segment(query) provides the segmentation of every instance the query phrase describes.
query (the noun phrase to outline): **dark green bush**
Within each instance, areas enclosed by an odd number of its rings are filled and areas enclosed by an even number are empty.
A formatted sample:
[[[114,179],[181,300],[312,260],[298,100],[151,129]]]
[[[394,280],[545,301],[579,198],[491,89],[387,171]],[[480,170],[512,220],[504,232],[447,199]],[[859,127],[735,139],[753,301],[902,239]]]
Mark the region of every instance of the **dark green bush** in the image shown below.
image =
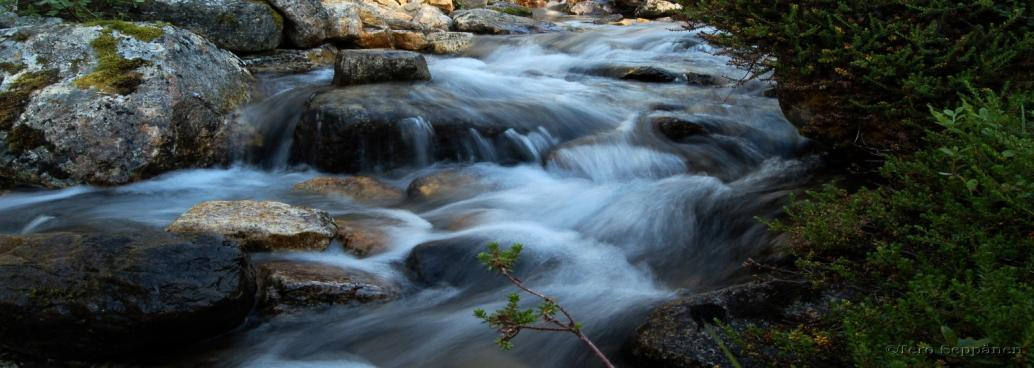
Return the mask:
[[[965,1],[935,0],[918,2],[910,0],[695,0],[686,2],[686,14],[690,19],[722,30],[707,37],[725,50],[736,62],[760,72],[773,71],[779,86],[779,96],[789,119],[798,125],[804,135],[836,147],[849,146],[897,150],[912,150],[930,121],[925,111],[928,105],[943,106],[959,99],[958,91],[973,87],[1005,92],[1015,89],[1029,89],[1034,79],[1034,4],[1029,0]],[[801,112],[789,107],[803,107]]]
[[[854,365],[870,367],[1011,365],[1030,366],[1034,361],[1029,355],[1034,342],[1034,134],[1034,127],[1023,102],[1034,102],[1034,98],[1013,98],[1011,104],[991,95],[970,100],[957,109],[933,112],[933,120],[941,128],[928,133],[924,149],[906,157],[888,159],[881,173],[888,183],[882,187],[849,193],[833,186],[818,190],[788,207],[788,218],[773,225],[774,230],[788,233],[791,252],[798,257],[797,267],[817,284],[856,291],[861,297],[838,306],[826,319],[825,332],[811,334],[831,337],[830,347],[841,346],[851,353],[846,358]],[[940,351],[941,347],[974,347],[1017,347],[1018,351],[1001,353],[963,354]],[[769,332],[767,336],[790,336],[796,328]],[[918,350],[900,352],[901,344]],[[814,344],[797,345],[813,348]]]
[[[0,6],[10,9],[14,7],[19,15],[35,15],[52,16],[81,21],[99,19],[122,18],[146,0],[0,0]]]

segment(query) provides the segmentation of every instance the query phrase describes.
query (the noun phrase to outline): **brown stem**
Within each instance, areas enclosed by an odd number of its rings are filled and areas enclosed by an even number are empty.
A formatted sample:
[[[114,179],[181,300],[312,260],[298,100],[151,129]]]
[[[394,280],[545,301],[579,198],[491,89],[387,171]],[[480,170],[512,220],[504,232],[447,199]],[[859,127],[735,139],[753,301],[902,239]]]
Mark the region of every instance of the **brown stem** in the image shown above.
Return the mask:
[[[555,305],[560,312],[564,315],[568,323],[565,325],[552,318],[547,321],[563,327],[559,328],[544,328],[531,326],[522,328],[527,328],[532,330],[553,331],[566,331],[575,334],[593,353],[607,368],[613,368],[615,367],[596,345],[579,329],[574,319],[563,307],[556,303],[554,299],[524,286],[523,282],[511,274],[507,268],[503,267],[498,270],[516,286],[520,289]]]

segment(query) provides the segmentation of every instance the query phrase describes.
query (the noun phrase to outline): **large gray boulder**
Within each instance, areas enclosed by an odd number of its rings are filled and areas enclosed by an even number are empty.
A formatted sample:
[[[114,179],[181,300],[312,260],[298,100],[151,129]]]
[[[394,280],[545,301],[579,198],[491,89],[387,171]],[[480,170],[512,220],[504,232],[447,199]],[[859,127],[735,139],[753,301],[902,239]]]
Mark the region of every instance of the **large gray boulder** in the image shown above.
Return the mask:
[[[409,51],[389,50],[340,50],[335,65],[334,84],[339,86],[394,81],[426,81],[432,79],[425,59],[421,54]]]
[[[245,200],[243,201],[210,201],[197,204],[169,225],[166,230],[170,232],[183,233],[208,233],[219,234],[238,240],[244,249],[261,251],[278,250],[323,250],[328,247],[337,230],[333,220],[327,212],[315,209],[293,206],[278,202]]]
[[[0,185],[31,185],[61,187],[78,184],[118,185],[179,168],[208,166],[227,162],[233,149],[234,136],[242,131],[231,115],[237,107],[251,99],[253,78],[237,57],[193,33],[176,27],[124,22],[105,22],[95,25],[49,23],[0,30],[0,58],[11,66],[0,71],[0,155]]]
[[[237,52],[248,53],[275,49],[281,43],[284,30],[284,24],[282,16],[264,1],[248,0],[151,0],[140,3],[140,20],[163,21],[189,29],[205,37],[222,48]]]
[[[296,46],[306,48],[318,46],[327,38],[331,22],[327,11],[320,0],[269,0],[270,4],[282,14],[286,21],[284,26],[287,39]]]
[[[557,26],[551,23],[536,21],[532,19],[508,14],[488,9],[471,9],[452,12],[453,21],[453,30],[483,34],[525,34],[559,30]]]
[[[48,359],[99,359],[145,351],[164,351],[225,332],[239,325],[250,311],[255,297],[256,280],[247,256],[233,243],[214,236],[180,236],[159,232],[138,232],[130,234],[108,234],[84,235],[60,233],[19,236],[0,235],[0,332],[1,349]]]

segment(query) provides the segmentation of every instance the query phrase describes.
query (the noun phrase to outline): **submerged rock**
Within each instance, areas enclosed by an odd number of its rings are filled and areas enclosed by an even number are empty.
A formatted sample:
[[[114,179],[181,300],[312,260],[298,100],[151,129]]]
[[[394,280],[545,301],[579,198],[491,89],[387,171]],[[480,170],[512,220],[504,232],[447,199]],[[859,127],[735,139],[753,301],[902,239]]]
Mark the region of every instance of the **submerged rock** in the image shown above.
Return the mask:
[[[263,303],[266,310],[275,313],[291,312],[299,309],[323,307],[327,306],[390,300],[399,295],[399,288],[380,278],[363,272],[343,269],[335,266],[313,262],[293,261],[274,261],[260,264],[258,268],[262,276],[265,293]]]
[[[248,53],[275,49],[281,42],[284,29],[282,16],[264,1],[244,0],[151,0],[141,2],[140,20],[163,21],[189,29],[205,37],[220,47],[231,51]]]
[[[386,50],[343,50],[338,53],[335,69],[334,84],[338,86],[393,81],[423,81],[430,80],[431,76],[425,58],[418,53],[408,51]]]
[[[253,79],[237,57],[188,31],[170,26],[104,21],[94,25],[49,23],[0,30],[0,58],[19,67],[0,71],[4,83],[0,88],[0,174],[9,185],[16,184],[61,187],[78,184],[117,185],[153,176],[168,170],[189,167],[203,167],[227,162],[242,126],[230,117],[236,108],[250,99]]]
[[[607,15],[613,13],[613,9],[608,3],[599,1],[589,0],[578,2],[567,8],[567,12],[574,15],[597,16]],[[609,20],[610,21],[617,21],[621,19],[619,16],[617,19]]]
[[[480,182],[478,177],[472,174],[454,170],[448,170],[446,171],[440,171],[426,176],[420,177],[412,181],[407,189],[407,194],[410,199],[427,201],[434,200],[445,200],[479,193],[486,188]]]
[[[486,34],[524,34],[554,31],[559,30],[553,23],[541,22],[488,9],[471,9],[456,11],[452,15],[454,21],[453,28],[458,31]]]
[[[338,228],[337,237],[342,243],[345,249],[359,257],[363,257],[383,252],[388,246],[388,237],[381,227],[392,225],[398,223],[392,220],[380,218],[364,219],[340,218],[334,220]]]
[[[85,235],[60,233],[19,236],[0,235],[0,332],[0,343],[5,349],[46,359],[56,358],[86,360],[107,358],[146,351],[167,351],[172,347],[189,344],[227,331],[242,323],[253,303],[256,289],[254,272],[245,254],[233,243],[214,236],[186,236],[157,232],[137,232],[130,234],[95,234]]]
[[[730,364],[713,339],[706,331],[706,325],[713,325],[718,320],[738,330],[752,324],[763,327],[769,324],[796,320],[797,316],[787,313],[791,307],[810,302],[815,296],[805,285],[786,281],[770,281],[770,282],[739,285],[672,301],[656,309],[644,325],[640,327],[630,341],[629,347],[636,362],[644,366],[671,367],[705,367],[726,366]],[[745,366],[754,366],[746,354],[735,354]],[[717,332],[722,329],[712,326]]]
[[[262,202],[245,200],[243,201],[211,201],[197,204],[168,226],[167,231],[179,233],[208,233],[221,234],[239,241],[245,250],[253,251],[298,250],[323,250],[327,248],[337,229],[328,213],[321,210],[293,206],[282,203],[268,201]]]
[[[384,183],[373,177],[361,176],[354,176],[345,178],[331,177],[317,177],[295,185],[292,189],[303,191],[328,195],[337,195],[350,198],[357,202],[371,205],[386,206],[396,205],[405,199],[402,191]]]
[[[301,73],[332,66],[335,60],[337,49],[329,44],[321,47],[307,50],[278,49],[271,52],[246,56],[242,59],[249,70],[253,73]]]

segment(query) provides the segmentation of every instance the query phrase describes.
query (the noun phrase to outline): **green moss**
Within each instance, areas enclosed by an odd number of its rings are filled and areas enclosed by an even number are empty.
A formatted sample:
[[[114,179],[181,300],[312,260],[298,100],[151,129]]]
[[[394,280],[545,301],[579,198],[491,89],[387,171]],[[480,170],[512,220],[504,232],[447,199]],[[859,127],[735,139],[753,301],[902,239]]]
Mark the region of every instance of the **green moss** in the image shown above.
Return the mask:
[[[0,62],[0,69],[10,74],[16,74],[25,68],[25,65],[20,63],[4,62]]]
[[[43,146],[49,149],[53,150],[53,146],[46,138],[45,134],[40,130],[24,125],[19,125],[12,128],[6,139],[11,153],[19,154],[37,147]]]
[[[523,7],[506,7],[498,10],[501,12],[512,15],[526,17],[532,17],[532,12],[529,8]]]
[[[29,72],[23,74],[11,84],[7,91],[0,93],[0,130],[8,130],[17,118],[24,112],[24,108],[28,103],[32,94],[36,91],[56,82],[58,79],[58,70],[45,70],[47,71]]]
[[[91,42],[99,63],[92,73],[75,80],[75,85],[83,89],[92,87],[107,93],[114,93],[125,95],[133,92],[142,82],[142,75],[136,69],[149,63],[145,60],[135,59],[124,59],[118,52],[118,39],[112,33],[110,29],[106,29],[100,36]]]
[[[238,21],[237,17],[234,14],[230,13],[221,13],[218,17],[218,21],[220,24],[229,25],[236,25]]]
[[[20,32],[16,33],[11,37],[16,41],[19,42],[23,42],[27,41],[30,37],[30,35],[26,33]]]
[[[163,31],[160,24],[155,26],[143,26],[130,22],[115,20],[98,20],[85,23],[86,25],[93,26],[101,26],[108,30],[116,30],[123,34],[130,36],[138,40],[146,42],[152,41],[164,35]]]
[[[279,28],[283,28],[284,22],[282,15],[270,4],[264,0],[251,0],[251,2],[258,4],[266,5],[269,9],[274,22]]]

